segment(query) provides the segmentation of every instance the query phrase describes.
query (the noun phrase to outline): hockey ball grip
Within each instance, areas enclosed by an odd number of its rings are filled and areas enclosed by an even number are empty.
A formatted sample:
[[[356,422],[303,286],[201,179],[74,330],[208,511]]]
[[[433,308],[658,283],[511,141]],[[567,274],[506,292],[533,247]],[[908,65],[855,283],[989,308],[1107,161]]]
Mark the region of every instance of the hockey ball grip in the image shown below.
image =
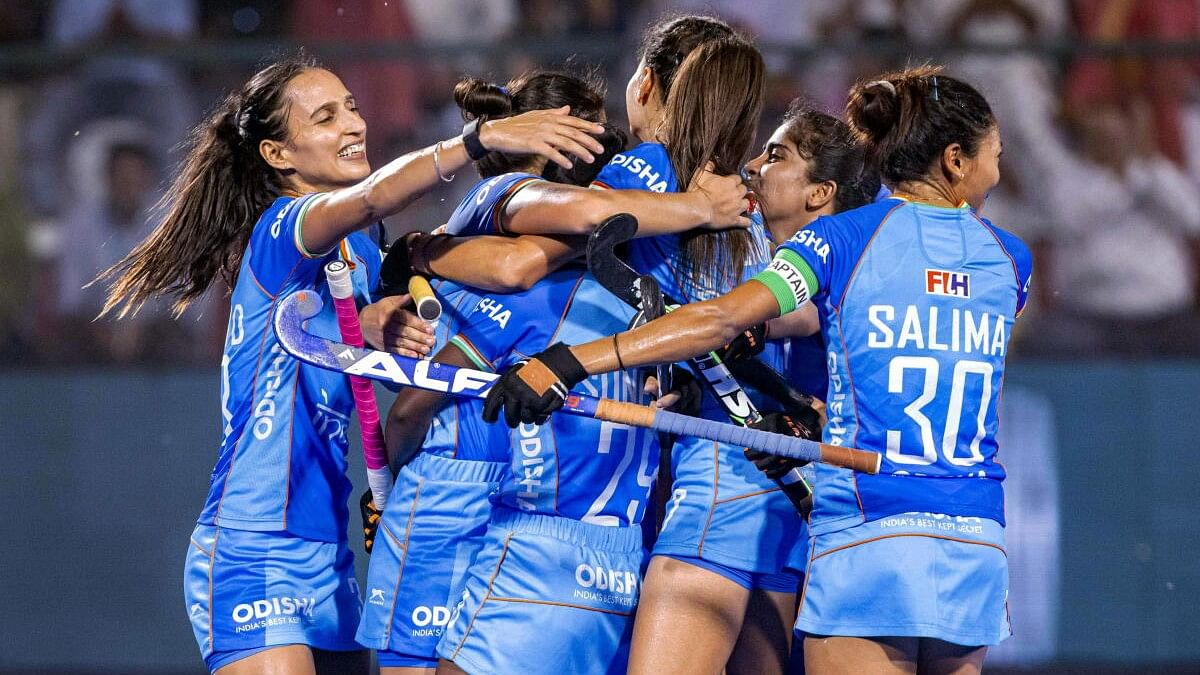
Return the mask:
[[[368,481],[375,507],[381,511],[385,509],[392,485],[392,476],[387,464],[386,451],[373,384],[365,378],[350,376],[350,385],[358,417]],[[325,269],[339,330],[345,343],[358,347],[364,346],[356,303],[353,297],[353,284],[349,266],[340,259],[327,264]]]
[[[442,306],[435,294],[428,280],[421,276],[415,274],[409,278],[408,290],[416,308],[417,315],[422,319],[428,322],[434,322],[441,318]]]

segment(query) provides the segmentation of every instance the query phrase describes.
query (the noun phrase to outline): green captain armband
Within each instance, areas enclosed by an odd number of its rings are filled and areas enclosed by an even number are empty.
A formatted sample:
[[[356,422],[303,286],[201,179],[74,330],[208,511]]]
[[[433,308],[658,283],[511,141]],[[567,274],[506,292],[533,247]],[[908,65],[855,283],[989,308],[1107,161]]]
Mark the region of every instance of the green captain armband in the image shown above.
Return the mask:
[[[808,300],[817,292],[818,288],[816,277],[810,266],[796,253],[786,248],[780,248],[769,266],[753,278],[767,287],[779,303],[781,316],[791,312]]]

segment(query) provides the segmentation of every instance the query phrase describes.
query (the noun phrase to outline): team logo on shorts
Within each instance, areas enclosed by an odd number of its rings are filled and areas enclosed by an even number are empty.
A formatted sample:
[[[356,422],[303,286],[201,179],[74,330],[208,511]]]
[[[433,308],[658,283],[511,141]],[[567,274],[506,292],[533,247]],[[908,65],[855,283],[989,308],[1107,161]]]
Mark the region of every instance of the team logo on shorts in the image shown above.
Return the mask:
[[[926,294],[939,295],[966,299],[970,299],[969,282],[969,275],[964,272],[953,272],[926,268],[925,272],[926,278]]]
[[[385,595],[383,589],[371,588],[368,600],[368,604],[379,605],[385,605]]]

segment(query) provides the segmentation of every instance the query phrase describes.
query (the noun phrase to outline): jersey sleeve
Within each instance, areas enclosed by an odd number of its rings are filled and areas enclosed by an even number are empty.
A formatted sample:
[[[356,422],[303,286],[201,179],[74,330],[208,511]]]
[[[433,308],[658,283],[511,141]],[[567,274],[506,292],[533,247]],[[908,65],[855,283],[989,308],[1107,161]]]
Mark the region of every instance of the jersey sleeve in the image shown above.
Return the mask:
[[[306,271],[302,268],[317,268],[330,251],[310,252],[304,246],[301,236],[301,227],[307,211],[322,197],[324,193],[315,193],[292,199],[284,198],[276,201],[255,226],[248,247],[250,254],[250,270],[256,282],[270,295],[277,294],[289,278],[296,278]]]
[[[829,219],[822,217],[807,227],[799,231],[790,239],[778,247],[770,264],[753,279],[765,285],[779,302],[781,315],[793,311],[799,306],[815,297],[823,290],[829,287],[833,267],[832,252],[829,235]]]
[[[502,224],[502,215],[507,204],[518,192],[533,183],[544,180],[537,176],[525,173],[508,173],[482,181],[473,186],[457,207],[444,227],[446,233],[459,236],[506,234]]]
[[[1001,245],[1013,261],[1017,278],[1017,296],[1016,315],[1020,316],[1026,305],[1028,298],[1032,274],[1033,262],[1032,253],[1026,244],[1017,236],[996,226],[986,219],[980,218],[988,229],[994,234]]]
[[[546,347],[556,325],[547,325],[547,317],[558,318],[560,307],[546,303],[550,299],[536,287],[529,292],[508,295],[494,294],[480,297],[473,305],[465,310],[457,333],[448,341],[459,348],[478,369],[493,372],[501,370],[522,357],[522,353],[536,352]]]
[[[643,143],[624,153],[617,154],[599,173],[593,183],[593,187],[613,189],[636,189],[661,193],[678,191],[678,186],[672,164],[664,146],[657,143]]]

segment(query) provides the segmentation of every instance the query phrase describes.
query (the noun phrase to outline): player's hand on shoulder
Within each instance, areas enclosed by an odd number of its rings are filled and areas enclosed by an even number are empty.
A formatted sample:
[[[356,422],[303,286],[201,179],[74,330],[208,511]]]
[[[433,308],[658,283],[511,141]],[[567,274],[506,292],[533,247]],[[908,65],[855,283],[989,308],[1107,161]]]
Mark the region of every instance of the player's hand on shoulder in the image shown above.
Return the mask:
[[[363,308],[359,317],[365,342],[374,348],[410,357],[419,358],[429,355],[435,342],[433,328],[409,309],[411,302],[409,295],[403,294],[386,297]]]
[[[568,106],[555,109],[535,110],[511,117],[488,121],[480,126],[479,140],[487,150],[512,154],[539,154],[568,170],[573,164],[567,155],[571,155],[587,163],[593,162],[596,155],[604,154],[604,146],[594,137],[604,132],[603,125],[570,115]]]
[[[587,372],[571,352],[568,346],[560,342],[511,367],[497,380],[490,390],[484,404],[483,415],[484,422],[495,423],[502,409],[507,426],[514,428],[521,424],[542,424],[548,419],[550,414],[562,407],[568,392],[587,377]]]
[[[688,192],[699,196],[704,199],[709,210],[707,229],[748,228],[751,223],[748,216],[749,204],[747,197],[748,191],[741,176],[737,175],[720,176],[713,172],[714,165],[710,162],[702,169],[698,171],[689,185]]]

